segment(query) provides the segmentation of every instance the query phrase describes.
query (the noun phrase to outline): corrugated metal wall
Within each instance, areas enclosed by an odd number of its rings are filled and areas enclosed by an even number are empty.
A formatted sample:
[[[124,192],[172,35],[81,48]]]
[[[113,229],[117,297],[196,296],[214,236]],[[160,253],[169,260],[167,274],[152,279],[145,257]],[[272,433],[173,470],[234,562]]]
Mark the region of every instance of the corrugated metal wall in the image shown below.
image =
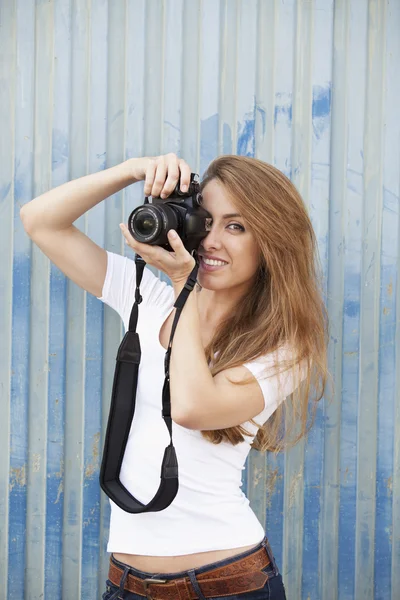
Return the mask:
[[[284,457],[251,455],[244,482],[253,506],[266,528],[284,575],[289,599],[400,599],[400,407],[396,378],[400,362],[398,252],[399,247],[400,127],[400,0],[53,0],[0,0],[0,218],[0,395],[0,599],[93,600],[101,596],[107,568],[108,503],[98,486],[98,470],[117,347],[122,333],[118,316],[64,278],[29,240],[19,219],[19,208],[35,196],[70,179],[111,166],[131,156],[177,151],[199,172],[220,152],[253,155],[275,164],[297,184],[310,209],[321,252],[331,324],[330,365],[337,390],[332,404],[321,402],[316,425],[308,439]],[[117,252],[125,252],[118,224],[142,199],[140,183],[99,205],[77,223],[100,245]]]

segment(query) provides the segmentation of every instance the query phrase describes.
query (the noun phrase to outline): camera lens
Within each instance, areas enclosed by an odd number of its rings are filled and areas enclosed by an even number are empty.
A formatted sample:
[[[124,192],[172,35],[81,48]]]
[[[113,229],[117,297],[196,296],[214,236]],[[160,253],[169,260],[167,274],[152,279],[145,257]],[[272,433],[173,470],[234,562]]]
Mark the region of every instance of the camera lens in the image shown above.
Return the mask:
[[[154,205],[152,204],[139,207],[132,212],[128,220],[128,228],[133,237],[138,241],[142,243],[146,243],[154,245],[163,245],[168,243],[167,233],[170,229],[174,229],[178,231],[180,222],[178,210],[167,203],[160,205]]]
[[[157,238],[163,226],[162,217],[156,209],[156,207],[149,205],[139,207],[132,212],[128,220],[128,228],[133,237],[138,241],[144,243],[152,243],[155,238]]]
[[[146,237],[150,235],[153,231],[157,229],[157,224],[156,220],[153,215],[148,212],[143,211],[139,214],[135,220],[134,225],[137,232],[142,236]]]

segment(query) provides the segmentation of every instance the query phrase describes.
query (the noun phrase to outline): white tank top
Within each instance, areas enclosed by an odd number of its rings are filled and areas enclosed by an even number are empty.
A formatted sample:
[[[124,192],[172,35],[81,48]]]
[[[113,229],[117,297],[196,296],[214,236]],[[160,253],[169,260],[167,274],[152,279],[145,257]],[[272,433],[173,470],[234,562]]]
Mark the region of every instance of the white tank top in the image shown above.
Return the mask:
[[[187,429],[173,422],[173,442],[176,450],[179,468],[179,490],[172,504],[161,512],[130,514],[122,510],[111,501],[111,513],[108,552],[156,556],[175,556],[216,550],[231,549],[258,543],[264,538],[264,531],[241,488],[243,471],[257,428],[249,422],[244,424],[252,436],[235,446],[225,442],[215,445],[203,438],[200,431]],[[165,448],[169,443],[169,433],[161,415],[161,399],[164,380],[164,362],[165,350],[159,342],[160,327],[174,308],[174,288],[159,280],[149,269],[145,268],[140,290],[143,300],[139,307],[138,331],[142,350],[139,372],[135,415],[132,423],[120,474],[121,483],[140,501],[146,504],[153,498],[160,484],[160,471]],[[136,282],[134,261],[108,251],[108,265],[101,300],[119,313],[127,331],[134,298]],[[282,400],[292,392],[292,376],[281,377],[281,392],[278,396],[277,378],[264,376],[272,356],[267,356],[245,365],[256,378],[264,394],[265,408],[254,420],[261,425],[268,419]]]

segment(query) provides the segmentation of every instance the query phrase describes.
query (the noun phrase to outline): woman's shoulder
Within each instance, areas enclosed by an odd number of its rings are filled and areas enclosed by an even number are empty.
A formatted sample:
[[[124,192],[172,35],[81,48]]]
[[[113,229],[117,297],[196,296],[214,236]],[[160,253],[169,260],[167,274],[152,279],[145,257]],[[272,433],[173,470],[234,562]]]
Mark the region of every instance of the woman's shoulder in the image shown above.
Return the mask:
[[[272,351],[268,351],[243,365],[249,370],[262,386],[268,388],[270,394],[273,387],[281,395],[286,397],[297,387],[306,376],[307,372],[307,360],[299,361],[297,349],[292,345],[288,343],[283,343],[279,347]]]

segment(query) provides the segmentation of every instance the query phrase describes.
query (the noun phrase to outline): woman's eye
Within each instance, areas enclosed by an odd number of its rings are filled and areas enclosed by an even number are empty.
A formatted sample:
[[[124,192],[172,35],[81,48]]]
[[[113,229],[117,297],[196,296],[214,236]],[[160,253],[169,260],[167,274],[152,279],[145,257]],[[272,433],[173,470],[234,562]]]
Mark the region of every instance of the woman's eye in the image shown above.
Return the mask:
[[[236,223],[229,224],[228,228],[234,228],[232,229],[238,231],[242,231],[244,232],[245,230],[243,226],[237,223]]]

